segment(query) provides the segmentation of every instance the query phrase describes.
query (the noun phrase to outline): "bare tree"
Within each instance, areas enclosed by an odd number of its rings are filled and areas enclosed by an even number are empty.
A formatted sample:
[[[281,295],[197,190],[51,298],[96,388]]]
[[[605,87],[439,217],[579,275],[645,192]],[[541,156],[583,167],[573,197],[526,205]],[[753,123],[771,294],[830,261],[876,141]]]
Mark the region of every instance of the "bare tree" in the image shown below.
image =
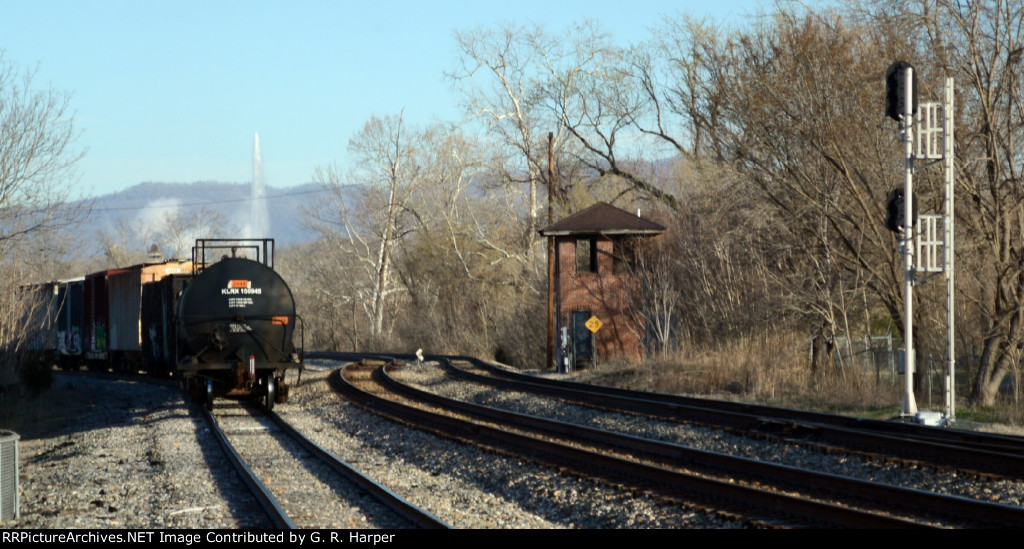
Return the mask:
[[[161,249],[168,258],[178,258],[187,257],[197,238],[210,238],[227,237],[233,234],[237,234],[238,230],[229,222],[223,214],[204,206],[198,209],[184,210],[181,206],[164,212],[156,231],[155,239],[161,243]]]
[[[471,117],[483,120],[489,131],[505,150],[500,162],[501,177],[509,190],[519,196],[516,186],[525,185],[525,205],[527,224],[524,231],[528,241],[533,239],[538,227],[538,191],[543,171],[541,162],[546,155],[541,139],[547,132],[543,126],[551,124],[544,120],[533,95],[537,80],[538,54],[534,44],[547,40],[543,29],[537,26],[529,28],[511,25],[498,29],[478,28],[474,30],[456,33],[455,37],[460,56],[460,67],[448,76],[462,86],[466,99],[466,109]]]
[[[77,202],[73,194],[75,178],[74,165],[84,154],[73,147],[76,134],[68,95],[52,90],[40,91],[34,88],[33,72],[20,70],[0,53],[0,258],[18,240],[31,233],[62,227],[80,221],[86,212]]]
[[[693,34],[676,41],[688,44],[689,57],[675,59],[671,92],[650,99],[684,119],[693,135],[693,148],[731,165],[747,184],[746,197],[762,205],[762,252],[771,258],[777,285],[796,314],[812,329],[815,350],[811,366],[817,372],[830,360],[833,341],[838,334],[850,331],[851,306],[882,307],[892,319],[902,317],[901,271],[894,239],[883,226],[885,199],[901,167],[893,131],[879,114],[879,78],[888,63],[909,48],[893,29],[823,12],[797,9],[780,11],[760,26],[722,39],[708,33],[707,27],[679,27]],[[872,300],[854,299],[869,293]]]
[[[40,303],[26,285],[58,274],[43,272],[37,266],[53,264],[53,249],[61,229],[80,221],[87,211],[73,195],[74,166],[83,154],[73,146],[76,135],[68,95],[49,89],[38,90],[33,81],[34,72],[21,70],[0,52],[0,275],[0,312],[0,346],[8,367],[18,361],[35,320],[47,316],[38,314]]]
[[[314,212],[314,228],[341,246],[341,253],[357,257],[366,283],[359,288],[370,323],[370,337],[379,338],[386,333],[385,319],[390,314],[389,303],[393,295],[402,290],[394,281],[394,257],[400,243],[419,223],[417,205],[413,196],[423,180],[425,159],[419,144],[430,139],[422,133],[409,128],[401,115],[382,118],[372,117],[358,134],[350,140],[349,149],[356,156],[357,167],[348,177],[359,186],[347,186],[341,172],[333,167],[318,169],[315,178],[330,191],[335,200]]]
[[[789,304],[787,312],[810,328],[817,344],[812,367],[820,369],[830,358],[832,341],[859,316],[866,327],[880,314],[896,320],[902,316],[902,266],[893,235],[884,229],[886,195],[898,182],[902,167],[895,129],[882,116],[882,74],[894,59],[915,59],[925,98],[947,72],[956,76],[958,99],[958,280],[969,321],[960,330],[980,348],[971,400],[990,405],[1024,345],[1024,199],[1021,144],[1024,133],[1024,6],[1012,1],[878,0],[810,9],[799,3],[783,4],[757,25],[733,32],[688,19],[668,19],[653,40],[627,48],[611,48],[596,28],[555,36],[536,28],[505,26],[497,32],[482,30],[457,34],[461,66],[452,76],[467,95],[467,111],[488,121],[489,132],[503,147],[504,180],[518,183],[531,232],[537,225],[537,188],[543,177],[542,135],[556,130],[562,156],[572,155],[599,177],[593,183],[621,185],[622,196],[646,197],[679,215],[691,237],[673,261],[698,289],[701,273],[735,269],[737,249],[759,256],[745,267],[760,269],[757,282]],[[928,339],[937,291],[926,285],[914,294],[924,307],[915,306],[917,337]],[[724,166],[743,184],[726,187],[725,194],[694,194],[686,185],[698,185]],[[942,193],[933,173],[919,172],[917,187],[922,210],[938,211]],[[710,302],[723,311],[754,297],[718,287]],[[691,205],[694,196],[713,196],[737,208],[732,213]],[[664,158],[694,167],[686,182],[664,174]],[[727,235],[716,234],[712,224],[691,223],[695,210],[727,225]],[[496,243],[495,231],[480,232]]]
[[[517,298],[537,285],[515,253],[522,248],[519,219],[506,194],[485,182],[487,171],[486,151],[479,142],[454,129],[439,130],[424,136],[421,146],[424,150],[423,181],[415,193],[419,225],[417,232],[401,242],[401,252],[394,263],[404,291],[403,303],[407,312],[398,323],[396,331],[412,348],[423,347],[435,351],[492,353],[503,344],[498,340],[509,335],[510,330],[502,326],[518,316],[524,300]],[[527,331],[533,326],[522,323],[515,328]]]
[[[547,32],[542,26],[503,25],[497,28],[482,28],[456,33],[460,64],[449,76],[464,93],[466,110],[471,120],[482,122],[494,145],[493,170],[488,179],[502,182],[502,191],[515,212],[525,212],[525,223],[519,251],[508,250],[530,268],[535,259],[527,252],[537,239],[542,217],[541,194],[545,187],[552,188],[547,179],[548,135],[553,133],[554,157],[560,160],[560,175],[556,180],[555,194],[564,196],[566,188],[578,179],[565,177],[576,168],[564,160],[573,155],[574,141],[567,139],[564,111],[565,103],[572,100],[577,78],[593,67],[600,66],[605,55],[611,51],[608,35],[592,22],[585,21],[556,34]]]
[[[1024,344],[1024,151],[1024,65],[1024,4],[1010,0],[963,2],[940,0],[874,4],[876,18],[904,18],[919,34],[923,65],[933,64],[936,72],[948,72],[955,77],[959,106],[957,122],[957,227],[964,231],[958,235],[958,284],[973,291],[959,294],[968,301],[979,328],[963,325],[981,340],[980,356],[970,398],[974,404],[993,405],[1004,377],[1015,367]]]
[[[118,218],[113,227],[99,230],[96,236],[96,240],[101,247],[105,262],[102,268],[114,268],[127,266],[144,262],[146,254],[146,246],[153,241],[154,233],[152,227],[145,223],[135,223],[123,218]]]
[[[360,277],[352,274],[362,272],[354,256],[340,253],[342,245],[338,243],[339,236],[321,238],[317,241],[283,248],[279,254],[277,267],[288,282],[304,320],[305,348],[329,350],[348,350],[365,349],[366,330],[360,323],[363,313],[359,296]]]
[[[680,206],[676,196],[659,183],[654,163],[684,154],[683,146],[671,134],[658,103],[651,100],[656,84],[643,72],[644,64],[650,62],[649,50],[642,46],[626,49],[613,47],[602,39],[598,29],[587,27],[587,33],[575,38],[569,54],[562,56],[571,60],[555,64],[549,63],[544,95],[545,106],[557,114],[570,143],[569,152],[592,173],[598,176],[597,183],[605,185],[611,182],[624,185],[619,195],[646,199],[677,212]]]
[[[659,239],[637,251],[635,258],[629,258],[636,277],[636,284],[626,285],[627,299],[633,311],[638,311],[643,321],[642,325],[650,335],[649,347],[656,352],[666,352],[678,347],[681,339],[679,319],[683,290],[675,276],[676,265],[672,257]]]

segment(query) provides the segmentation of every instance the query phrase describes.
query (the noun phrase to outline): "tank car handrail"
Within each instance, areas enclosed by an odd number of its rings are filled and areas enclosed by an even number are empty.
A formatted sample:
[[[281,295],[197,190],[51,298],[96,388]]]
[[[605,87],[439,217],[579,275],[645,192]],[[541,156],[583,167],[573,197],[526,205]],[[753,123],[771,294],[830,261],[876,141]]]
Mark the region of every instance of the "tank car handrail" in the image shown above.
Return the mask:
[[[232,257],[237,257],[236,253],[238,249],[254,251],[256,256],[255,261],[274,270],[276,255],[276,244],[273,238],[205,238],[198,239],[192,248],[193,274],[197,275],[206,268],[208,263],[215,263],[217,260],[207,261],[207,250],[211,251],[228,249],[232,250]],[[224,243],[221,245],[207,245],[207,243]]]

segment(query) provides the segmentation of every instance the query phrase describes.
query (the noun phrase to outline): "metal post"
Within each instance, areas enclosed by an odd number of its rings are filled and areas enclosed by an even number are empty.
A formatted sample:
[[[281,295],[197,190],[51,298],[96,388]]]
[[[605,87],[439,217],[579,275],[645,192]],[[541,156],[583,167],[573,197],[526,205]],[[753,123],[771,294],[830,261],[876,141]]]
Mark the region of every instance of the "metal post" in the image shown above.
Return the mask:
[[[913,339],[913,279],[914,275],[913,256],[913,159],[913,140],[912,136],[913,120],[913,69],[907,66],[905,76],[905,90],[903,120],[903,136],[905,159],[905,171],[903,245],[905,280],[904,285],[904,301],[905,305],[904,334],[905,351],[904,356],[905,392],[901,413],[904,417],[917,415],[917,407],[913,391],[913,377],[915,362]]]
[[[947,307],[947,394],[946,398],[947,414],[947,422],[955,419],[955,351],[954,268],[954,138],[953,131],[954,107],[954,89],[952,76],[945,79],[945,93],[943,109],[943,125],[944,139],[943,154],[946,189],[944,209],[945,217],[943,225],[944,229],[944,268],[946,275]]]

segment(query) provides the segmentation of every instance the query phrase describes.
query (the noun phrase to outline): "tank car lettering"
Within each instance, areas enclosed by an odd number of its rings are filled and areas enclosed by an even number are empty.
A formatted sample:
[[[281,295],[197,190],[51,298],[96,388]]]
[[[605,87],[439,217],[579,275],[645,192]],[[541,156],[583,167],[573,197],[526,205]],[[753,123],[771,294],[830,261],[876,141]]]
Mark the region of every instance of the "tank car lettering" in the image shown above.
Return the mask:
[[[272,325],[282,325],[287,326],[289,323],[289,317],[285,316],[272,316]]]
[[[232,323],[229,325],[231,333],[245,333],[253,330],[249,325],[245,324]]]
[[[230,280],[228,284],[228,288],[251,288],[251,280]]]
[[[262,293],[262,289],[260,288],[243,288],[239,290],[242,294],[255,295],[261,295]]]
[[[254,304],[252,298],[244,297],[232,297],[228,299],[228,308],[243,308],[249,305]]]
[[[236,295],[240,293],[240,290],[237,288],[225,288],[221,289],[221,294],[224,295]]]

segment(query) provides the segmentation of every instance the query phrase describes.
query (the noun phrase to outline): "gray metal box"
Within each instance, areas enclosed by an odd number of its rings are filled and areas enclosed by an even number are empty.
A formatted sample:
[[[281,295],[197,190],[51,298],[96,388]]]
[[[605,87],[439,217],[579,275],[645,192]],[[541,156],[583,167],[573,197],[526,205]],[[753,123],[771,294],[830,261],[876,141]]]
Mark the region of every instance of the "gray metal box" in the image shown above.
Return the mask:
[[[0,521],[5,521],[20,518],[19,485],[19,458],[18,443],[20,436],[16,433],[6,430],[0,430]]]

